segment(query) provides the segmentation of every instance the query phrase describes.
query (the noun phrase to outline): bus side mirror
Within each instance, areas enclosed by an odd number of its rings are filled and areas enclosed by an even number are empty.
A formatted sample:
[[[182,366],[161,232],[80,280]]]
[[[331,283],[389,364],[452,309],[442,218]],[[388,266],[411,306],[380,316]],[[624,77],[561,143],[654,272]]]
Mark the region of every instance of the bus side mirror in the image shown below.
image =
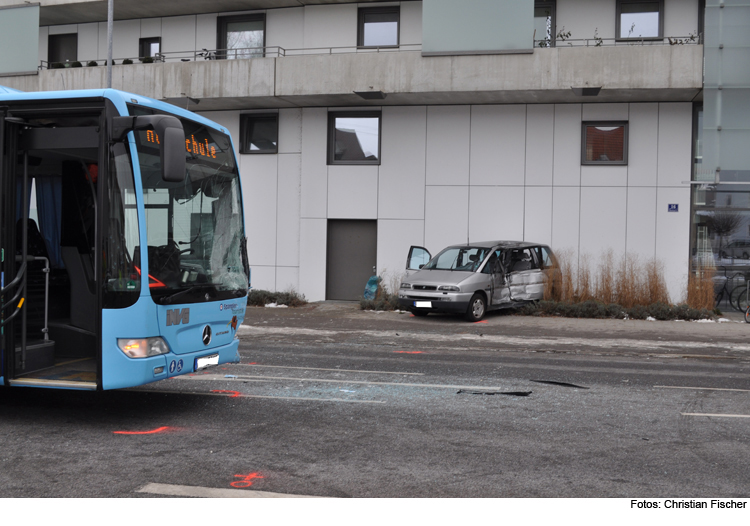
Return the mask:
[[[159,144],[162,179],[166,182],[184,182],[186,165],[185,160],[185,139],[182,124],[176,117],[167,115],[143,115],[137,116],[113,117],[112,122],[111,138],[115,141],[123,140],[128,132],[153,126]]]

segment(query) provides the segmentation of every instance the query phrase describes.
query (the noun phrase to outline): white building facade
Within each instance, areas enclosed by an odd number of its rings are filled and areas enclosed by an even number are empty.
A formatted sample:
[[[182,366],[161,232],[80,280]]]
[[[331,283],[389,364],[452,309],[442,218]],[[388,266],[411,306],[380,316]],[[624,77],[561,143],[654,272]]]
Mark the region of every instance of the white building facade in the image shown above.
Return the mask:
[[[595,261],[605,250],[662,261],[672,301],[684,300],[688,275],[702,235],[694,204],[707,187],[694,184],[702,113],[705,2],[698,0],[659,0],[635,3],[627,0],[560,0],[553,2],[487,0],[374,2],[226,0],[215,2],[143,2],[115,2],[113,87],[185,106],[225,126],[233,135],[242,175],[252,286],[259,289],[298,290],[310,300],[357,299],[370,274],[401,274],[410,245],[424,246],[434,253],[450,244],[497,239],[536,241]],[[5,71],[0,84],[26,91],[106,87],[107,43],[106,2],[54,1],[39,5],[38,62],[30,71]],[[615,150],[599,153],[596,132],[616,141]],[[335,282],[349,272],[361,290],[338,287]],[[467,27],[454,9],[467,13]]]

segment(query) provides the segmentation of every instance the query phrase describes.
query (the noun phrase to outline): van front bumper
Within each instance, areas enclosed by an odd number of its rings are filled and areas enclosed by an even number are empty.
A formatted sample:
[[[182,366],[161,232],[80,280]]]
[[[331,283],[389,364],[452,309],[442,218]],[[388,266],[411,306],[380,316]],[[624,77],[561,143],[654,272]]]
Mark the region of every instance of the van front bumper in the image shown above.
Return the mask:
[[[429,293],[421,291],[399,291],[398,303],[401,308],[409,311],[457,313],[461,314],[466,313],[473,293]]]

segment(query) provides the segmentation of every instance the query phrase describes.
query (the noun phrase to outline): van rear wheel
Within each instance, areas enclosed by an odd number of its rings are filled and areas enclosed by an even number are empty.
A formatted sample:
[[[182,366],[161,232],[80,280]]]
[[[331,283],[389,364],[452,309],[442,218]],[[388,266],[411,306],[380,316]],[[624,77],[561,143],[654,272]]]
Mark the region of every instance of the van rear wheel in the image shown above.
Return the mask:
[[[468,321],[475,322],[482,320],[486,312],[486,304],[484,296],[479,293],[475,293],[470,300],[468,308],[464,318]]]

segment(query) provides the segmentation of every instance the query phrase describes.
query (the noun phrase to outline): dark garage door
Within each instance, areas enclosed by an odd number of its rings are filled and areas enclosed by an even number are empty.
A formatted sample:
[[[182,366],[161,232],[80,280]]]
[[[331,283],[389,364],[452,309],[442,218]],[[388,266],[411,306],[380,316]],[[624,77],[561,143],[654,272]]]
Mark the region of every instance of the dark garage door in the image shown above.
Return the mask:
[[[375,274],[377,241],[377,221],[371,220],[329,220],[327,227],[327,248],[326,299],[333,300],[357,300],[362,298],[368,279]]]

